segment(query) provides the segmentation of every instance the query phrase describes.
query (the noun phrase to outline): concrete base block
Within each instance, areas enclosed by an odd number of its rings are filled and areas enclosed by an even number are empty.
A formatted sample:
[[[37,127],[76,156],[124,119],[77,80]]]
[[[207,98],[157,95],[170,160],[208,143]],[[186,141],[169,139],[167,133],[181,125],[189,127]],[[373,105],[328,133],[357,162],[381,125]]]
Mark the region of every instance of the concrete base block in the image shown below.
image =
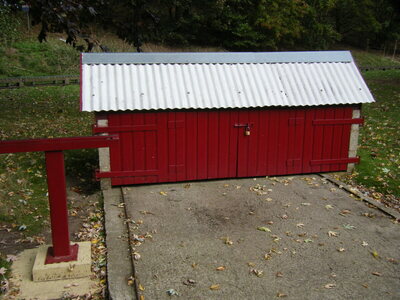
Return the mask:
[[[35,260],[32,272],[33,281],[47,281],[65,279],[79,278],[89,276],[91,275],[91,242],[79,242],[78,259],[75,261],[57,263],[49,264],[45,264],[45,260],[49,245],[39,247]]]

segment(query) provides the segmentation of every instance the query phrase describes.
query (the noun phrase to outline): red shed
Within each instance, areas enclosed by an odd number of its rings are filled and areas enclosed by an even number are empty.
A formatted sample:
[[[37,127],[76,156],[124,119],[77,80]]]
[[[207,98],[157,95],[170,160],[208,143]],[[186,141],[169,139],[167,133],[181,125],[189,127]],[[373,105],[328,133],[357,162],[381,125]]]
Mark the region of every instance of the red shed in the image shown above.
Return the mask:
[[[118,134],[120,142],[106,150],[101,150],[99,177],[110,177],[112,185],[118,185],[228,178],[338,171],[345,171],[359,160],[356,153],[361,103],[374,102],[373,98],[348,51],[326,51],[320,52],[228,53],[99,53],[82,54],[81,110],[96,112],[95,134]]]

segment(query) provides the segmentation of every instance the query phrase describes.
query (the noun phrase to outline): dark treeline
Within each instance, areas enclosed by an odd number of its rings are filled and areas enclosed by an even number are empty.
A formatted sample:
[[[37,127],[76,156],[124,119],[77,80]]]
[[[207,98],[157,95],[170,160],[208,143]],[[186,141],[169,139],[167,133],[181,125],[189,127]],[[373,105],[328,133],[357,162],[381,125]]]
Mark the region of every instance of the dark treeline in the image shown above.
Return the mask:
[[[81,38],[87,42],[86,49],[90,51],[94,45],[86,26],[93,23],[115,32],[122,38],[133,44],[139,51],[142,43],[151,41],[172,45],[197,45],[220,46],[229,50],[241,51],[246,50],[317,49],[326,49],[338,42],[344,43],[364,48],[373,48],[394,47],[400,37],[400,0],[224,0],[205,0],[201,1],[185,0],[155,0],[151,1],[139,0],[87,0],[83,1],[69,0],[58,1],[46,0],[33,0],[24,2],[29,5],[33,23],[39,23],[43,26],[38,40],[45,40],[47,32],[65,32],[68,37],[67,41],[77,47],[77,41]],[[21,6],[21,1],[6,0],[7,5]]]

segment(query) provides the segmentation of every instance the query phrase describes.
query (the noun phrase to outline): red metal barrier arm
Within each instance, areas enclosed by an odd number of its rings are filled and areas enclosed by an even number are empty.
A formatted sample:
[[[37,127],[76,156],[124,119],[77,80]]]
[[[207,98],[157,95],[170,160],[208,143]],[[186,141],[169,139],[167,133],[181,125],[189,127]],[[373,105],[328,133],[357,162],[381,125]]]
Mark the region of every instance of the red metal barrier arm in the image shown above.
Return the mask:
[[[99,136],[77,137],[58,138],[48,139],[32,139],[20,140],[0,141],[0,154],[6,153],[29,152],[33,152],[58,151],[78,149],[96,148],[107,147],[113,142],[118,140],[118,136],[114,135],[110,135],[106,136]]]
[[[45,263],[53,263],[77,260],[78,248],[78,244],[70,245],[68,223],[68,217],[66,195],[66,188],[63,150],[94,148],[108,147],[113,143],[118,142],[118,136],[92,136],[88,137],[79,137],[46,139],[17,140],[9,141],[0,141],[0,154],[9,153],[26,152],[45,151],[47,179],[49,199],[52,236],[53,247],[49,248]]]

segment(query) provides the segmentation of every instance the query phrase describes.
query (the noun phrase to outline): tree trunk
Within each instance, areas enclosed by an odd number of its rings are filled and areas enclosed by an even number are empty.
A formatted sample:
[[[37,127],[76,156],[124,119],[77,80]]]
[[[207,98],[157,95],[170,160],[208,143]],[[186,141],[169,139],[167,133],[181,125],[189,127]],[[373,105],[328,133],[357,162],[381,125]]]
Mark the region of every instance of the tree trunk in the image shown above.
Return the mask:
[[[398,40],[396,39],[394,47],[394,49],[392,57],[393,61],[395,59],[396,53],[397,48]]]

